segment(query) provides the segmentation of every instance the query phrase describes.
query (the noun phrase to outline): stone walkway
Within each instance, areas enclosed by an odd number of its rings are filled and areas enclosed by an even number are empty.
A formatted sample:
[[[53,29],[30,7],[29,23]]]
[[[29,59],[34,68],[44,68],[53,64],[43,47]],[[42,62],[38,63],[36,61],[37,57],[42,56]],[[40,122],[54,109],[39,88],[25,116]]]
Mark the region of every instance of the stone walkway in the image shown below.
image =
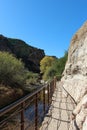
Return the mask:
[[[52,103],[48,113],[44,119],[44,120],[40,129],[41,130],[69,130],[70,124],[70,120],[71,114],[73,110],[75,107],[75,105],[73,101],[69,95],[66,96],[66,94],[65,90],[61,87],[61,83],[57,83],[57,86],[52,99]]]

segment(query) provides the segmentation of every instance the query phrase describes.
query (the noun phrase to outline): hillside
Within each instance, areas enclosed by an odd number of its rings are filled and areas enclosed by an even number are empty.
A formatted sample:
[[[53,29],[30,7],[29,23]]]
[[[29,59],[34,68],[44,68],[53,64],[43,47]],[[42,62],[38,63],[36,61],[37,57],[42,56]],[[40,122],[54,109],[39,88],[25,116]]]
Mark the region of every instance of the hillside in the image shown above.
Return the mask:
[[[26,67],[31,71],[39,73],[40,71],[40,61],[45,55],[44,50],[38,49],[27,44],[23,41],[18,39],[14,39],[5,37],[2,35],[0,35],[0,51],[8,51],[10,53],[14,54],[16,58],[17,57],[19,59],[20,59],[25,63],[25,67]]]

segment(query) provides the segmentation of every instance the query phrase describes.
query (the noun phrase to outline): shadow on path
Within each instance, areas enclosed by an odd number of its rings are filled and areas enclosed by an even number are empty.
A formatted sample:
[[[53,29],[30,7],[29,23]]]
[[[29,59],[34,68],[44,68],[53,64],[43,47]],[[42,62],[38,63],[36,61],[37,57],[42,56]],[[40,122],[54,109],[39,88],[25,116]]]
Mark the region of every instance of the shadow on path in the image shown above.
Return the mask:
[[[61,82],[57,82],[57,86],[55,91],[53,95],[52,102],[51,106],[50,107],[49,111],[45,117],[43,123],[42,121],[42,125],[40,129],[41,130],[69,130],[70,124],[70,117],[72,112],[75,107],[75,104],[72,99],[68,94],[66,97],[66,93],[65,91],[62,87],[62,86]]]

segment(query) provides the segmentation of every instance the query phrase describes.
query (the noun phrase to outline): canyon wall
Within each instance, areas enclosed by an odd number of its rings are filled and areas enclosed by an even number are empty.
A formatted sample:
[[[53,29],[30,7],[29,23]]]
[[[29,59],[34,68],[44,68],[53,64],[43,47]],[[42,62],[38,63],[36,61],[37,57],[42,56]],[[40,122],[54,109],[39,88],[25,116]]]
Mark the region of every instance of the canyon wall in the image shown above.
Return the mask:
[[[87,22],[85,22],[83,26],[79,29],[73,37],[71,41],[71,42],[68,53],[68,60],[66,64],[65,69],[63,73],[63,76],[61,80],[63,84],[63,87],[67,90],[77,103],[77,105],[74,111],[73,110],[74,120],[75,122],[77,127],[72,126],[74,127],[73,130],[75,130],[79,128],[79,129],[83,130],[87,130]]]

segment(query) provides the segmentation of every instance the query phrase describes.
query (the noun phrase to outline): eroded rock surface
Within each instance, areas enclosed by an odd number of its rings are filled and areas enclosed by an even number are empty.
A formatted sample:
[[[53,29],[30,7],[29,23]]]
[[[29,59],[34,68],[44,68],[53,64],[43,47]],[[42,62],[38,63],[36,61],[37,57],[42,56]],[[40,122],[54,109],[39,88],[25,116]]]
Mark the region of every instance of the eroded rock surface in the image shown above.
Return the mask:
[[[77,106],[73,113],[75,114],[75,119],[74,119],[76,124],[79,129],[83,130],[87,130],[87,22],[85,22],[85,23],[76,33],[72,39],[71,42],[68,54],[68,61],[67,61],[63,75],[63,77],[61,81],[63,82],[63,86],[71,95],[75,100],[77,102]],[[77,128],[75,126],[73,130]]]

